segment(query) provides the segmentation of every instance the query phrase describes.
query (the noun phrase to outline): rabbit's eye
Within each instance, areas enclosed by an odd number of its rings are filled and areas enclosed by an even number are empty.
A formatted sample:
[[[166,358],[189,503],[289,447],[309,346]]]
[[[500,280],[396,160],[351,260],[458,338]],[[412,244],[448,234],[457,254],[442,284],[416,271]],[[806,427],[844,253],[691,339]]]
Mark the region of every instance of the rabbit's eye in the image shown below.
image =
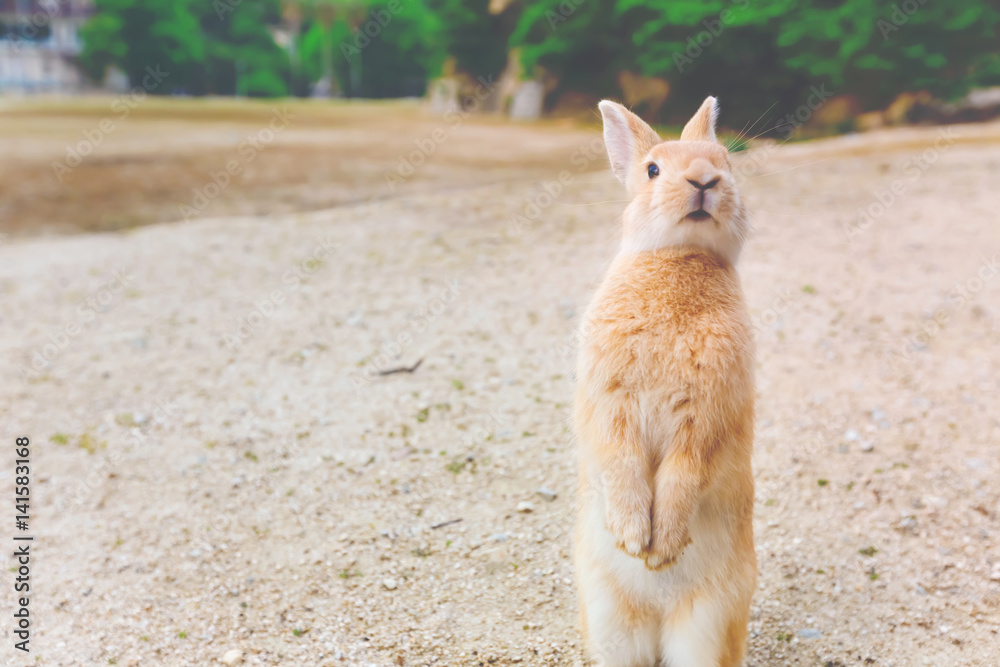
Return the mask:
[[[647,171],[649,178],[651,179],[659,175],[659,170],[658,166],[654,163],[649,165]]]

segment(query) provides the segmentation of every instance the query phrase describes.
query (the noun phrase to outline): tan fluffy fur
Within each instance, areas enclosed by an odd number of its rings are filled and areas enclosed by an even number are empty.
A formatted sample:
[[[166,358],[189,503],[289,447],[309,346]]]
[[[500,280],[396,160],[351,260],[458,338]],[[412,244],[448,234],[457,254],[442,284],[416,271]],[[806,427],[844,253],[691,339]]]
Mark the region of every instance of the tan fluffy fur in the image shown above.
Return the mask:
[[[601,102],[606,141],[613,169],[634,197],[624,216],[622,248],[593,299],[583,323],[575,402],[575,427],[580,449],[581,498],[575,554],[583,631],[593,658],[607,667],[731,667],[741,664],[744,655],[748,614],[757,576],[752,523],[754,488],[751,463],[754,413],[753,346],[748,317],[734,264],[747,231],[746,215],[730,173],[725,151],[714,139],[715,99],[709,98],[685,129],[682,141],[662,142],[646,124],[618,104]],[[687,217],[700,206],[712,216],[706,220]],[[708,183],[718,180],[700,199],[698,183]],[[648,177],[650,163],[658,164],[659,176]]]

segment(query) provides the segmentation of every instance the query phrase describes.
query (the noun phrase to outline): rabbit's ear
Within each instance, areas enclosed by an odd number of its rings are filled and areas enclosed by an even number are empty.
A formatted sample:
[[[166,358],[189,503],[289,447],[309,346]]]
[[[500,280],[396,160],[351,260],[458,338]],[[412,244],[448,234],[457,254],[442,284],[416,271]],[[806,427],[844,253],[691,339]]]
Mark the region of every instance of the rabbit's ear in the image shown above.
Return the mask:
[[[662,140],[644,121],[621,105],[608,100],[602,100],[599,105],[603,120],[603,135],[612,169],[617,178],[625,185],[629,171],[633,164]]]
[[[715,126],[718,114],[718,103],[716,97],[708,96],[699,109],[685,126],[680,137],[681,141],[716,141]]]

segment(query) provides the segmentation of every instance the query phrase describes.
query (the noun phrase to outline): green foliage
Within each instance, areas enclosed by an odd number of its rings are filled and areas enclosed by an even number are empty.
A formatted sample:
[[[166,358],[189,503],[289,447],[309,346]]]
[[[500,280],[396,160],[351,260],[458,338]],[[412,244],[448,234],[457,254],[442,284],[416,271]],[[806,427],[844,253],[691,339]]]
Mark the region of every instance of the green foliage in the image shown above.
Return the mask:
[[[619,16],[612,1],[604,0],[583,0],[572,12],[560,10],[561,0],[528,0],[510,40],[511,46],[522,48],[522,63],[527,74],[534,73],[539,66],[558,76],[560,89],[598,94],[616,89],[615,79],[618,71],[632,68],[638,52],[631,35],[638,27],[637,22]]]
[[[139,85],[149,68],[161,68],[167,75],[165,81],[147,92],[163,94],[176,89],[188,89],[193,87],[199,78],[199,68],[205,60],[205,50],[198,22],[193,10],[194,0],[95,0],[96,13],[80,31],[85,45],[80,59],[87,71],[96,78],[102,78],[107,65],[117,65],[126,73],[133,85]]]
[[[669,81],[671,92],[661,123],[680,123],[707,93],[723,96],[723,123],[737,127],[765,113],[764,125],[801,105],[813,86],[856,97],[863,108],[882,108],[902,91],[926,90],[943,99],[960,97],[972,86],[1000,85],[1000,7],[988,0],[600,0],[517,0],[500,14],[490,14],[488,0],[95,0],[95,14],[81,30],[85,45],[80,61],[96,79],[111,65],[117,65],[139,86],[150,66],[170,74],[149,92],[161,94],[176,92],[273,96],[307,93],[315,83],[329,77],[334,91],[348,96],[385,97],[422,94],[429,79],[439,75],[446,58],[453,57],[456,69],[475,76],[497,75],[504,67],[510,47],[519,47],[527,77],[544,70],[558,82],[551,99],[569,91],[599,96],[620,96],[618,77],[624,70]],[[284,37],[278,45],[274,36],[279,28]]]
[[[284,51],[275,44],[268,27],[280,19],[280,0],[216,0],[212,2],[196,2],[192,0],[96,0],[96,13],[81,30],[85,46],[80,60],[95,79],[102,78],[107,67],[115,64],[124,71],[133,86],[142,85],[148,68],[157,68],[166,73],[163,83],[147,89],[153,95],[173,92],[262,95],[271,96],[287,94],[288,60]]]
[[[445,56],[441,41],[442,24],[439,19],[422,0],[410,0],[403,5],[403,10],[397,13],[361,51],[361,76],[356,88],[359,95],[365,97],[390,97],[406,95],[423,95],[427,79],[438,75]],[[370,12],[367,20],[354,35],[356,44],[361,42],[360,35],[378,25]],[[371,12],[387,11],[394,3],[372,3]]]
[[[238,5],[222,1],[200,5],[200,23],[206,42],[205,82],[203,86],[209,93],[227,95],[235,94],[270,97],[287,95],[290,91],[291,71],[287,52],[276,44],[268,27],[279,24],[281,16],[280,0],[244,0]]]
[[[437,74],[446,55],[441,42],[441,21],[422,0],[392,0],[337,2],[314,3],[303,27],[298,49],[302,75],[310,83],[318,82],[327,72],[332,73],[337,88],[346,95],[377,98],[422,95],[427,80]]]
[[[438,46],[444,54],[455,58],[456,69],[474,76],[487,76],[499,74],[507,63],[507,43],[516,19],[514,12],[507,12],[497,15],[489,13],[489,0],[428,0],[428,7],[437,17],[441,26]]]
[[[724,96],[723,114],[729,109],[742,110],[745,118],[726,117],[731,123],[751,121],[773,104],[777,110],[791,110],[803,102],[811,86],[826,86],[836,94],[854,94],[865,108],[882,107],[900,92],[922,90],[947,98],[963,95],[971,86],[1000,84],[1000,9],[985,0],[951,0],[947,3],[918,0],[679,0],[653,3],[641,0],[527,0],[510,44],[523,47],[524,65],[529,69],[539,64],[558,78],[560,90],[580,90],[604,95],[616,93],[615,77],[621,69],[666,79],[671,85],[671,118],[662,120],[681,120],[707,93]]]
[[[789,67],[829,81],[834,89],[847,89],[869,105],[883,105],[903,90],[926,90],[945,98],[960,96],[975,82],[975,69],[986,53],[995,53],[1000,35],[1000,9],[980,0],[958,0],[942,3],[926,0],[892,1],[850,0],[834,7],[820,0],[799,3],[789,20],[777,21],[777,43],[785,55]]]
[[[349,39],[350,32],[345,22],[340,21],[327,28],[317,21],[310,21],[306,25],[298,41],[298,67],[304,81],[311,84],[321,80],[328,66],[332,68],[335,78],[346,83],[349,90],[349,63],[340,56],[337,45]]]

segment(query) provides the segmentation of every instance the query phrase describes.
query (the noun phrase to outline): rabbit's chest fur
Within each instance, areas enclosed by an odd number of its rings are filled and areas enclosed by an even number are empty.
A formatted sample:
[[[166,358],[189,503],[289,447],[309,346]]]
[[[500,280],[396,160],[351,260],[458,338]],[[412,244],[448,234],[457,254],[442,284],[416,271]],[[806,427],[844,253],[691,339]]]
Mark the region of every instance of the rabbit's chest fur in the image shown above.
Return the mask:
[[[664,454],[679,419],[715,420],[722,427],[753,400],[752,360],[753,350],[750,326],[736,272],[707,253],[695,250],[665,249],[616,258],[590,307],[583,329],[583,343],[578,372],[580,405],[600,411],[603,398],[631,395],[645,443],[654,457]],[[687,410],[693,399],[699,414],[693,415]]]

